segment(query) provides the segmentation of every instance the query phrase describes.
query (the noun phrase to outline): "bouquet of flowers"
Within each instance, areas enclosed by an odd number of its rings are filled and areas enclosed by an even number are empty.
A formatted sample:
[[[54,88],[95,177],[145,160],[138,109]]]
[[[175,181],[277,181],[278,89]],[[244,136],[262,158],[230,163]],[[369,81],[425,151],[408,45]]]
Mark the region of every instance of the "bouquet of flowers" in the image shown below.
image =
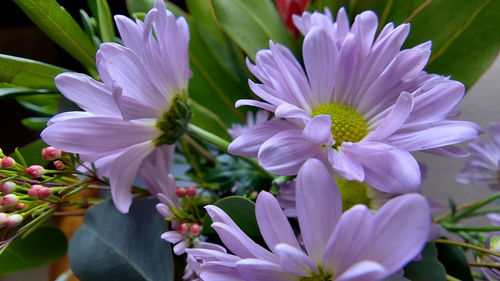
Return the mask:
[[[1,97],[17,99],[22,105],[60,103],[49,118],[28,118],[24,125],[41,129],[40,140],[11,152],[0,152],[0,276],[50,263],[67,254],[69,263],[56,280],[105,280],[204,280],[299,281],[412,280],[500,280],[500,232],[499,200],[500,196],[500,122],[489,124],[489,138],[477,139],[483,129],[477,124],[459,119],[459,104],[466,91],[493,62],[500,48],[499,1],[438,0],[434,1],[248,0],[187,0],[182,8],[163,0],[128,0],[129,15],[112,15],[107,0],[88,0],[90,14],[83,10],[77,21],[54,0],[13,0],[36,25],[83,66],[84,74],[33,60],[0,54]],[[489,184],[491,192],[487,198],[442,207],[433,197],[419,194],[426,168],[411,153],[419,151],[449,158],[470,157],[455,179],[464,184]],[[490,225],[464,225],[461,220],[478,216],[490,218]],[[69,231],[63,222],[67,217],[85,218]],[[468,151],[454,145],[469,142]]]

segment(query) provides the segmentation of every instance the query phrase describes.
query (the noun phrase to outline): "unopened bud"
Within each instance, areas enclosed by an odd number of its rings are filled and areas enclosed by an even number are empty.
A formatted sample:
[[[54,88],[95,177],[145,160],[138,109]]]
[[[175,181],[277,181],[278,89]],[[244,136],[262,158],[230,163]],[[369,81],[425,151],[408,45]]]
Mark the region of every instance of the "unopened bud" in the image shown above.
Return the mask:
[[[44,174],[45,170],[42,166],[38,165],[33,165],[27,168],[27,172],[30,176],[34,178],[38,178],[40,177]]]
[[[186,188],[182,187],[180,187],[176,189],[176,194],[179,198],[183,198],[186,194],[187,192]]]
[[[4,196],[3,196],[1,200],[0,201],[0,205],[4,206],[5,207],[10,207],[16,205],[19,201],[18,197],[16,195],[12,194],[8,194]]]
[[[13,228],[19,225],[20,225],[23,220],[23,218],[22,216],[18,214],[14,214],[6,218],[5,223],[4,223],[6,227],[11,228]]]
[[[186,234],[188,232],[189,228],[189,227],[188,223],[184,223],[186,222],[179,224],[177,231],[178,229],[178,232],[182,234]]]
[[[1,163],[2,168],[10,168],[14,166],[16,162],[15,161],[13,158],[7,156],[2,159],[0,163]]]
[[[19,209],[23,209],[27,207],[27,205],[23,203],[17,203],[16,207]]]
[[[48,198],[52,195],[52,190],[50,188],[46,187],[43,187],[39,189],[37,193],[40,200],[44,200]]]
[[[1,212],[0,213],[0,228],[4,226],[5,222],[6,218],[7,220],[7,215],[5,213]]]
[[[11,181],[7,181],[7,182],[0,183],[0,193],[5,194],[6,194],[10,193],[16,189],[16,185],[15,183]]]
[[[199,224],[197,223],[195,223],[190,226],[190,233],[193,235],[199,235],[201,231],[201,228]]]
[[[63,170],[65,167],[64,163],[60,160],[56,160],[58,161],[54,161],[53,164],[57,170]]]
[[[189,186],[186,190],[186,192],[187,196],[192,197],[194,197],[196,194],[196,187],[192,186]]]
[[[44,187],[40,185],[32,185],[30,189],[28,191],[28,195],[33,198],[37,198],[38,196],[38,191],[42,188]]]
[[[51,161],[57,159],[61,156],[62,152],[58,149],[54,147],[47,147],[43,149],[42,150],[41,155],[44,160]]]

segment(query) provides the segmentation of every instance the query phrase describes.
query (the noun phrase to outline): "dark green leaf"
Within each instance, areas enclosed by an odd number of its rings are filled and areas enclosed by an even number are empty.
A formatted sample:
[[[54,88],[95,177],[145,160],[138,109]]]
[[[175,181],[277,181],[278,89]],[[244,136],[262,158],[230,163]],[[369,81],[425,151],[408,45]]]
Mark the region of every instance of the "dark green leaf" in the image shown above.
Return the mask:
[[[438,259],[445,268],[447,273],[448,274],[459,279],[463,281],[473,281],[469,265],[463,251],[460,247],[453,245],[440,243],[436,245],[438,252]]]
[[[269,40],[271,39],[275,42],[283,44],[295,51],[297,50],[297,45],[290,33],[283,24],[277,11],[271,0],[255,0],[251,1],[237,0],[230,1],[222,0],[210,0],[216,18],[225,31],[253,61],[258,50],[269,48]]]
[[[191,122],[196,125],[203,128],[209,128],[211,132],[215,134],[224,138],[229,139],[227,131],[227,127],[219,117],[205,107],[197,103],[193,100],[190,100],[190,105],[192,112],[192,117]]]
[[[394,274],[389,277],[383,280],[384,281],[410,281],[410,280],[404,277],[397,274]]]
[[[83,10],[81,9],[80,11],[80,15],[84,30],[84,31],[87,35],[93,44],[95,49],[98,49],[101,42],[101,40],[96,35],[96,28],[97,22],[96,24],[95,18],[90,18],[88,14]]]
[[[28,117],[30,118],[25,118],[21,120],[21,123],[26,127],[32,130],[41,131],[46,128],[47,121],[50,119],[47,117]]]
[[[63,257],[66,252],[67,246],[66,236],[59,229],[52,227],[40,227],[23,239],[18,238],[14,240],[0,256],[0,275],[4,275],[37,267],[44,265]]]
[[[166,229],[166,224],[164,220],[155,210],[156,201],[151,199],[142,199],[134,201],[128,214],[122,214],[118,212],[111,201],[106,201],[90,208],[85,216],[84,223],[74,234],[69,246],[68,256],[73,273],[82,281],[117,280],[124,281],[131,280],[166,281],[173,280],[173,262],[169,243],[159,238]]]
[[[59,94],[35,94],[37,95],[24,96],[16,97],[16,100],[24,107],[34,112],[42,115],[51,116],[56,114],[58,105],[61,95]]]
[[[56,89],[54,82],[54,77],[58,74],[69,70],[48,64],[36,61],[18,57],[0,54],[0,82],[5,82],[13,85],[37,89]]]
[[[233,220],[248,236],[253,237],[261,237],[260,233],[255,216],[255,204],[251,201],[243,197],[239,196],[231,196],[218,200],[214,205],[220,208],[226,212]],[[215,231],[209,226],[213,223],[209,216],[206,216],[203,223],[203,234],[215,234]]]
[[[88,4],[91,9],[93,17],[95,17],[97,21],[97,25],[101,41],[104,42],[112,42],[115,40],[113,20],[109,6],[106,0],[87,0]]]
[[[35,89],[27,88],[9,84],[7,83],[0,82],[0,99],[5,99],[17,97],[22,96],[33,95],[50,93],[54,93],[55,92],[49,90],[43,89]]]
[[[91,41],[85,34],[76,21],[72,18],[70,14],[54,0],[13,0],[35,24],[55,42],[74,57],[93,74],[96,74],[95,65],[95,49]]]
[[[127,10],[128,8],[129,14],[130,15],[132,15],[139,12],[145,13],[151,9],[154,5],[154,0],[126,0]]]
[[[435,245],[432,243],[428,243],[425,247],[422,252],[422,259],[418,261],[410,262],[404,269],[404,276],[409,279],[413,281],[446,281],[446,273],[443,266],[437,259],[437,251]]]
[[[27,164],[27,165],[31,165],[35,164],[44,165],[48,163],[47,161],[42,159],[41,154],[41,150],[46,147],[49,146],[40,139],[26,145],[19,149],[19,151],[25,160]],[[13,152],[10,156],[14,158],[17,161],[19,161],[18,157]]]

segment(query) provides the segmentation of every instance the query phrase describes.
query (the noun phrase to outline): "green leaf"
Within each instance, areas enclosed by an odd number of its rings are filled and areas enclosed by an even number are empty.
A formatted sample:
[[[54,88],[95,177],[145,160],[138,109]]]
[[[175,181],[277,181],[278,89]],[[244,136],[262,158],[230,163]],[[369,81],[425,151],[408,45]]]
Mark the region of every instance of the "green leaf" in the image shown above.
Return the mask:
[[[21,120],[21,123],[26,127],[32,130],[39,131],[41,131],[46,128],[46,125],[48,121],[50,118],[46,117],[28,117],[30,118],[25,118]]]
[[[39,139],[28,144],[19,149],[19,153],[20,153],[28,165],[38,164],[43,166],[47,164],[48,162],[41,157],[41,150],[49,145],[43,142],[43,140]],[[17,162],[19,162],[19,158],[17,157],[15,153],[10,154],[9,156],[14,158]]]
[[[500,47],[500,33],[498,29],[500,25],[500,17],[497,16],[500,11],[500,1],[492,0],[479,0],[475,1],[463,0],[441,0],[427,1],[421,0],[413,1],[359,0],[356,4],[356,13],[368,9],[375,10],[381,19],[382,24],[392,21],[398,24],[408,20],[411,24],[411,31],[404,47],[409,48],[429,40],[433,41],[432,55],[426,68],[427,71],[444,75],[451,75],[452,79],[463,82],[467,88],[471,87],[493,62],[499,53]]]
[[[16,97],[16,100],[24,107],[36,113],[47,116],[51,116],[56,114],[58,105],[61,95],[59,94],[35,94],[37,95],[23,96]]]
[[[90,208],[85,216],[84,223],[74,234],[69,246],[68,256],[73,273],[82,281],[117,280],[123,281],[142,280],[154,281],[158,280],[165,281],[173,280],[173,261],[169,243],[160,239],[160,235],[167,230],[165,221],[155,210],[156,200],[148,199],[141,199],[134,201],[128,214],[122,214],[118,212],[111,201],[105,201]]]
[[[446,244],[442,244],[440,243],[436,245],[438,253],[438,259],[445,268],[447,273],[448,274],[459,279],[463,281],[473,281],[472,274],[463,250],[459,247],[454,245]]]
[[[90,72],[95,75],[97,73],[95,69],[95,49],[91,41],[85,34],[76,21],[72,18],[70,14],[54,0],[46,0],[42,1],[36,0],[13,0],[35,24],[55,42],[80,62]]]
[[[222,0],[210,0],[213,11],[218,22],[224,30],[253,61],[258,50],[269,48],[269,40],[286,45],[296,53],[297,49],[297,44],[293,39],[290,33],[283,24],[277,11],[271,0],[251,0],[253,1],[237,0],[230,1]]]
[[[0,256],[0,275],[4,275],[37,267],[50,263],[64,256],[67,248],[67,243],[65,235],[58,229],[54,227],[40,227],[23,239],[18,238],[14,240]]]
[[[248,236],[253,237],[261,237],[260,233],[255,216],[255,204],[249,200],[244,197],[238,196],[231,196],[218,200],[214,205],[220,208],[226,212],[233,220]],[[203,234],[216,234],[214,230],[210,226],[212,222],[211,218],[207,215],[204,220],[203,225]]]
[[[228,139],[230,138],[227,132],[227,127],[219,117],[215,114],[205,107],[199,104],[195,100],[190,100],[190,105],[192,112],[192,117],[191,122],[196,125],[203,128],[209,128],[211,132],[215,134],[224,138]]]
[[[113,20],[109,6],[106,0],[87,0],[88,3],[91,10],[92,14],[97,20],[97,25],[100,37],[103,42],[113,42],[115,39]]]
[[[22,96],[33,95],[51,93],[55,93],[55,92],[45,89],[34,89],[23,87],[18,86],[2,82],[0,82],[0,99],[5,99],[17,97]]]
[[[421,254],[422,254],[422,258],[418,261],[414,261],[408,264],[404,269],[405,274],[403,275],[407,278],[413,281],[446,281],[446,273],[443,266],[437,259],[437,251],[435,245],[432,243],[427,243]]]
[[[156,0],[126,0],[127,10],[128,8],[129,14],[129,15],[133,15],[135,13],[140,13],[138,12],[147,13],[154,5],[154,1]]]
[[[410,280],[404,277],[397,274],[394,274],[389,277],[383,280],[384,281],[410,281]]]
[[[10,84],[29,88],[40,89],[56,89],[54,81],[54,77],[58,74],[69,70],[41,62],[28,59],[12,56],[0,54],[0,82],[5,82]]]

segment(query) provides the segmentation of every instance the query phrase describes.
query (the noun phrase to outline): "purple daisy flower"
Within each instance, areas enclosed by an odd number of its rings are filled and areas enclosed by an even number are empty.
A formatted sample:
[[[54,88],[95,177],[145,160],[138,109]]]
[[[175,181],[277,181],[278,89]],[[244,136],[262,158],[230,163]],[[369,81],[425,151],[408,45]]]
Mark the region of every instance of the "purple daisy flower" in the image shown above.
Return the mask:
[[[157,0],[153,9],[148,12],[144,22],[137,20],[135,22],[124,16],[114,16],[117,26],[125,46],[113,43],[102,43],[96,55],[96,67],[103,82],[97,81],[83,74],[73,73],[62,73],[55,78],[56,86],[64,96],[78,105],[86,111],[67,112],[57,115],[49,121],[49,126],[40,134],[45,142],[64,151],[80,154],[82,160],[95,162],[100,176],[109,177],[113,202],[119,211],[123,213],[128,212],[132,197],[130,190],[139,169],[155,168],[149,172],[141,172],[142,179],[154,195],[159,192],[151,185],[155,177],[163,177],[169,170],[173,160],[174,144],[177,138],[182,134],[190,116],[190,112],[186,105],[188,80],[190,76],[188,53],[189,30],[186,20],[182,17],[177,18],[165,8],[163,1]],[[177,120],[183,118],[182,122],[171,122]],[[155,36],[151,33],[154,27]]]
[[[489,140],[478,139],[468,144],[469,149],[471,152],[471,156],[465,163],[460,173],[456,177],[456,181],[465,184],[488,184],[492,190],[500,191],[500,122],[493,122],[489,124],[490,138]]]
[[[251,105],[273,112],[276,118],[248,129],[229,146],[229,152],[236,155],[258,158],[261,165],[270,172],[280,175],[294,175],[306,160],[313,157],[321,160],[346,179],[362,181],[381,191],[401,194],[418,191],[421,181],[420,171],[417,162],[409,152],[422,151],[450,157],[464,157],[467,153],[451,145],[476,138],[482,128],[471,122],[445,120],[458,112],[458,105],[464,94],[464,85],[447,77],[426,73],[423,69],[429,59],[431,42],[427,42],[410,49],[400,50],[409,32],[409,24],[403,24],[395,28],[392,23],[387,24],[375,39],[378,22],[377,16],[369,10],[357,16],[350,28],[345,9],[340,9],[335,23],[328,9],[325,14],[316,12],[293,17],[295,24],[305,36],[302,49],[305,71],[289,49],[281,45],[270,42],[270,49],[258,51],[255,66],[247,60],[249,69],[262,84],[249,81],[250,87],[255,94],[265,101],[239,100],[235,106]]]
[[[318,159],[309,159],[298,172],[296,187],[296,206],[301,236],[306,252],[303,251],[286,217],[274,196],[264,191],[260,193],[257,199],[255,212],[261,234],[271,252],[252,241],[231,219],[224,211],[214,206],[205,207],[214,222],[212,225],[225,245],[234,255],[203,249],[185,249],[190,257],[200,262],[199,273],[202,280],[272,280],[276,281],[297,280],[366,280],[381,280],[396,272],[419,254],[427,240],[431,221],[430,209],[424,197],[418,194],[407,194],[389,201],[376,214],[372,214],[364,205],[357,205],[343,213],[340,192],[325,166]]]
[[[236,123],[232,124],[231,128],[227,130],[232,139],[234,139],[238,137],[246,130],[254,126],[262,123],[268,120],[269,118],[269,112],[264,110],[258,110],[255,114],[251,111],[248,111],[247,114],[246,124],[242,124]]]

